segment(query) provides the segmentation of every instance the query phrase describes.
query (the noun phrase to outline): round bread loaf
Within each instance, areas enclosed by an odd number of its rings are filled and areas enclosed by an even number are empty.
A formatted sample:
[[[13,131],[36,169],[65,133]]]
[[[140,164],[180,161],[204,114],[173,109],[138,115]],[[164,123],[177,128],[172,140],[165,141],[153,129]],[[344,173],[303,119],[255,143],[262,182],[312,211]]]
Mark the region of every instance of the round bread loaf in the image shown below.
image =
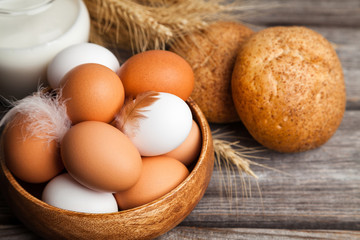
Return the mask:
[[[233,103],[231,92],[231,80],[232,72],[235,62],[238,50],[241,45],[249,36],[253,34],[253,31],[247,27],[237,22],[224,22],[216,22],[210,25],[203,31],[194,33],[186,37],[183,41],[179,41],[174,44],[170,50],[178,54],[188,61],[193,68],[195,79],[195,83],[193,91],[191,95],[192,99],[196,101],[209,122],[220,123],[224,123],[240,121]]]
[[[236,109],[243,123],[254,138],[265,147],[281,152],[299,152],[315,148],[323,144],[334,134],[341,122],[345,110],[346,96],[344,79],[341,64],[333,47],[324,37],[309,28],[293,26],[295,27],[273,27],[260,31],[254,35],[244,44],[239,52],[232,77],[232,93]]]

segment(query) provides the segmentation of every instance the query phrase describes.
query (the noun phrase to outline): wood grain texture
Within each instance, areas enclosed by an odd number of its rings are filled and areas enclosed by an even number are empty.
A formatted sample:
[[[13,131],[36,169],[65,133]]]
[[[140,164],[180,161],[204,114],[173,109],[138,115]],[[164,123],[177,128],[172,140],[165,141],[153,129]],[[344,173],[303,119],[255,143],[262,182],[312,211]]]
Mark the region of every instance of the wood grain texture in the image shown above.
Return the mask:
[[[230,185],[235,187],[235,179],[237,184],[238,197],[225,198],[220,190],[221,175],[219,169],[215,168],[208,188],[202,200],[187,218],[177,227],[158,239],[360,239],[360,113],[360,0],[288,0],[284,1],[266,0],[257,0],[258,5],[266,5],[278,2],[281,4],[271,8],[267,7],[243,16],[254,31],[270,26],[281,25],[300,25],[307,26],[323,35],[335,45],[344,70],[347,93],[347,110],[340,128],[328,142],[318,149],[298,154],[280,154],[266,150],[258,154],[269,159],[253,159],[254,161],[279,170],[282,172],[253,165],[253,170],[258,176],[258,182],[261,192],[260,196],[255,180],[245,177],[251,184],[251,197],[244,198],[239,174],[231,174],[229,180],[233,182]],[[0,196],[0,239],[16,240],[39,239],[32,233],[12,214],[2,196]],[[234,130],[242,143],[251,146],[258,146],[240,123],[231,125],[211,125],[212,129]]]
[[[184,240],[191,239],[206,240],[210,239],[219,240],[230,239],[242,240],[247,239],[268,240],[303,239],[321,239],[336,240],[340,239],[355,240],[360,238],[360,233],[356,231],[350,231],[332,230],[328,231],[320,230],[315,230],[311,231],[307,230],[290,230],[278,229],[236,228],[209,228],[187,227],[179,227],[172,230],[157,239],[160,240],[166,239],[179,240]]]
[[[343,1],[331,0],[268,0],[270,1],[263,0],[257,0],[253,1],[245,1],[246,4],[254,5],[254,3],[257,7],[250,11],[248,9],[245,15],[240,15],[240,20],[254,24],[269,26],[278,25],[296,25],[319,26],[344,27],[349,27],[354,28],[360,26],[360,4],[358,0],[345,0]],[[236,1],[240,4],[244,1]]]
[[[266,150],[260,155],[269,159],[254,161],[280,171],[255,166],[252,168],[258,177],[259,191],[255,180],[249,178],[252,192],[248,198],[242,194],[241,181],[239,175],[234,173],[230,176],[231,182],[226,184],[233,186],[233,190],[237,189],[238,195],[234,193],[230,199],[220,195],[220,188],[221,175],[219,169],[215,168],[211,182],[204,197],[195,210],[182,222],[181,226],[224,227],[250,227],[297,229],[337,229],[360,230],[360,177],[358,173],[360,169],[360,111],[347,111],[340,127],[333,137],[325,144],[317,149],[301,153],[289,154],[282,154]],[[258,146],[250,137],[241,124],[234,124],[226,129],[236,131],[239,136],[249,137],[241,140],[244,145]]]

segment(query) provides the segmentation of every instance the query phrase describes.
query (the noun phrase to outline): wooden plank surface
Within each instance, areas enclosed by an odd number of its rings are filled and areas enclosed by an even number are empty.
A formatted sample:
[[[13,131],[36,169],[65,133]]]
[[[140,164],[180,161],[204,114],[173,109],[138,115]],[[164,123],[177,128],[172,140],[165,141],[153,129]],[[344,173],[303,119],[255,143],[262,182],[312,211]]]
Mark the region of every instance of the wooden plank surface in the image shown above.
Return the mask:
[[[186,240],[193,239],[204,240],[213,239],[222,240],[226,239],[231,240],[255,239],[260,240],[270,240],[303,239],[322,239],[335,240],[344,239],[349,240],[353,239],[355,240],[360,238],[360,233],[356,231],[327,230],[314,230],[310,231],[306,230],[295,230],[273,229],[265,229],[243,228],[209,228],[187,227],[179,227],[170,231],[157,239],[161,240],[165,239],[180,240]]]
[[[258,166],[251,166],[258,177],[257,181],[246,176],[247,196],[242,185],[242,177],[236,173],[227,174],[226,186],[231,186],[233,193],[227,196],[222,182],[224,173],[215,167],[212,179],[203,199],[189,216],[177,227],[158,239],[360,239],[360,96],[360,0],[298,0],[276,1],[259,0],[255,2],[264,8],[245,15],[239,13],[255,31],[269,26],[284,25],[304,25],[316,30],[334,44],[343,66],[347,90],[347,110],[340,128],[326,144],[317,149],[302,153],[290,154],[281,154],[266,149],[256,155],[267,159],[253,159],[254,162],[268,166],[273,169]],[[0,239],[39,239],[28,230],[11,214],[0,194]],[[213,130],[220,128],[224,131],[234,131],[241,143],[247,146],[259,146],[250,136],[241,123],[226,125],[211,125]]]
[[[360,4],[358,0],[345,0],[341,1],[337,0],[266,0],[245,1],[237,0],[239,4],[246,4],[259,6],[250,11],[240,12],[239,16],[241,20],[266,26],[279,25],[305,25],[310,27],[313,26],[325,26],[347,28],[347,27],[354,28],[358,28],[360,25]]]
[[[234,173],[230,177],[233,187],[237,182],[238,195],[236,200],[235,192],[230,200],[226,197],[219,194],[221,189],[219,184],[223,171],[219,171],[219,168],[215,168],[212,180],[204,198],[190,216],[182,222],[181,226],[220,227],[237,227],[242,228],[247,227],[298,229],[336,229],[359,230],[360,226],[360,168],[360,111],[347,111],[340,127],[334,136],[324,145],[317,149],[301,153],[289,154],[282,154],[266,150],[259,155],[268,159],[253,161],[270,167],[276,170],[256,166],[252,167],[258,177],[257,182],[252,178],[250,182],[251,190],[251,197],[246,197],[241,191],[241,180],[238,174]],[[229,130],[237,130],[237,136],[249,137],[241,124],[230,125]],[[252,140],[242,139],[245,145],[254,145]]]

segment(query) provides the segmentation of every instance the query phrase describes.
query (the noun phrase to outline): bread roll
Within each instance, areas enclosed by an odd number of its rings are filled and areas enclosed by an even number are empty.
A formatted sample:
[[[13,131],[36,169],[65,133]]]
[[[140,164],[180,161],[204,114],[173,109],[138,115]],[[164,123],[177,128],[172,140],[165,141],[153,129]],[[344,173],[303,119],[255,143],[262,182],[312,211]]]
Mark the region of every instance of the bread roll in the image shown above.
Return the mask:
[[[324,37],[309,28],[293,26],[295,27],[274,27],[263,30],[252,36],[243,46],[238,55],[232,78],[232,93],[236,109],[242,121],[250,133],[258,142],[271,149],[281,152],[297,152],[316,148],[323,144],[334,134],[341,122],[345,110],[346,98],[344,79],[341,64],[333,47]]]
[[[189,35],[182,41],[172,46],[170,50],[175,52],[187,60],[193,68],[195,79],[194,89],[191,96],[197,103],[203,112],[209,122],[220,123],[225,123],[239,121],[232,99],[231,92],[231,77],[238,50],[244,40],[254,33],[251,29],[237,22],[215,22],[207,27],[204,31]]]

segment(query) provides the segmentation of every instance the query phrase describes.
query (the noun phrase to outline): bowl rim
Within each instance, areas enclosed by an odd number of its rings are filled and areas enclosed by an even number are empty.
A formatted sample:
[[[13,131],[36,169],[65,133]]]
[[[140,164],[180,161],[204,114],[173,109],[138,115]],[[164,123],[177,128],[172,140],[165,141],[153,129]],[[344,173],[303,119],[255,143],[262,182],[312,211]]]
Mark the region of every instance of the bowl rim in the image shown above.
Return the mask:
[[[117,212],[107,213],[91,213],[81,212],[59,208],[51,205],[47,203],[36,197],[27,191],[17,180],[11,172],[6,165],[4,153],[4,143],[3,145],[4,138],[1,132],[0,147],[0,160],[1,170],[9,182],[14,188],[18,192],[29,201],[40,207],[63,214],[76,216],[81,217],[89,216],[94,217],[100,217],[109,216],[118,217],[126,214],[130,212],[135,212],[140,211],[149,207],[155,205],[159,204],[172,196],[186,186],[197,173],[206,160],[206,155],[208,151],[212,151],[210,146],[212,142],[211,130],[205,117],[200,108],[190,96],[186,101],[192,112],[193,118],[198,125],[200,129],[202,139],[202,143],[201,150],[195,165],[191,170],[189,174],[182,182],[169,192],[162,196],[150,202],[134,208],[123,210],[118,210]],[[3,129],[3,133],[7,127],[5,125],[5,129]]]

